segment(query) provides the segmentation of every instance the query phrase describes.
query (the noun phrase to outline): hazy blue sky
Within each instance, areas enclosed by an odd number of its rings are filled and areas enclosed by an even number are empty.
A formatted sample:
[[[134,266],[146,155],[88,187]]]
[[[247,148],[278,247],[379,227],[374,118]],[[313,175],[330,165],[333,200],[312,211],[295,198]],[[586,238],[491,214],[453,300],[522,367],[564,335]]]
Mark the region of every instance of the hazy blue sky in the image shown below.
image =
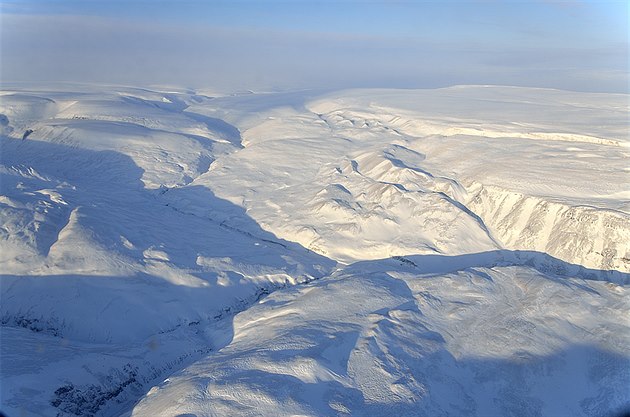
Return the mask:
[[[457,84],[498,84],[527,85],[593,91],[628,91],[628,3],[624,1],[392,1],[315,1],[37,0],[0,1],[1,29],[0,79],[4,82],[21,81],[69,81],[148,85],[156,84],[215,88],[231,90],[358,87],[430,87]]]

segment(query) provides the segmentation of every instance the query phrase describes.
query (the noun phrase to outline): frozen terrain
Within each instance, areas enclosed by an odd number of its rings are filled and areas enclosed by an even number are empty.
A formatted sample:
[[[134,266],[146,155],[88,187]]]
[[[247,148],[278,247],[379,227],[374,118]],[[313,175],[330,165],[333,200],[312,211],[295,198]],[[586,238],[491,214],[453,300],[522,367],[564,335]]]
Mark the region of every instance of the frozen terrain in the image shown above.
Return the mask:
[[[630,408],[630,148],[627,95],[494,86],[462,86],[431,90],[365,90],[217,95],[201,91],[65,85],[43,89],[7,88],[0,94],[0,320],[0,410],[10,416],[188,417],[219,416],[613,416]]]

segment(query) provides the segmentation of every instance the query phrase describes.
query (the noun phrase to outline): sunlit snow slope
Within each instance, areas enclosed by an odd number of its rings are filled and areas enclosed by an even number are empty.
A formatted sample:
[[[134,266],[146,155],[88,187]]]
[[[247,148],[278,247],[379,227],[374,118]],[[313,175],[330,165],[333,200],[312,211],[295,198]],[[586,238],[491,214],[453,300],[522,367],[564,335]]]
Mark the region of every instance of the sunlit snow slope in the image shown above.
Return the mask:
[[[464,86],[433,90],[365,90],[244,94],[215,97],[189,90],[163,92],[132,88],[69,86],[37,90],[7,89],[0,95],[0,164],[1,372],[0,410],[11,416],[322,416],[345,415],[612,416],[630,407],[630,181],[627,96],[508,87]]]

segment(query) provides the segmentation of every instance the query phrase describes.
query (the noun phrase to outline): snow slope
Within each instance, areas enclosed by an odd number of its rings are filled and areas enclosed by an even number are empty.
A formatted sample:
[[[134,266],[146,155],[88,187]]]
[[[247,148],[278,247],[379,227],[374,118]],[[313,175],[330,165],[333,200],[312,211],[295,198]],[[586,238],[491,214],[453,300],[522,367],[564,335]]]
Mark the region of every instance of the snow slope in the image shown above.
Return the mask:
[[[407,267],[409,261],[422,266],[424,256],[415,256],[403,263],[394,261],[370,261],[313,284],[273,294],[235,318],[232,343],[183,370],[152,389],[134,410],[133,416],[170,415],[316,416],[321,415],[411,416],[604,415],[627,404],[630,375],[627,322],[627,290],[601,282],[559,277],[528,267],[506,266],[492,268],[475,266],[449,273],[424,274],[421,267]],[[575,310],[575,298],[579,294],[584,309]]]
[[[271,100],[230,97],[218,99],[198,111],[224,118],[240,129],[246,148],[219,160],[209,172],[196,179],[197,184],[211,184],[218,196],[245,206],[255,220],[269,230],[323,254],[345,262],[398,255],[435,252],[449,254],[504,248],[543,251],[566,261],[600,269],[629,270],[630,232],[628,228],[629,205],[628,174],[627,97],[618,95],[585,94],[506,87],[455,87],[435,90],[356,90],[297,100],[295,94],[280,95]],[[272,158],[275,163],[262,165],[258,161]],[[566,235],[556,239],[557,230]]]
[[[372,90],[241,94],[212,97],[188,90],[156,91],[122,87],[68,86],[56,89],[6,90],[0,96],[0,172],[1,410],[11,415],[69,416],[367,415],[607,415],[630,405],[629,339],[630,227],[627,96],[494,86],[464,86],[433,90]]]

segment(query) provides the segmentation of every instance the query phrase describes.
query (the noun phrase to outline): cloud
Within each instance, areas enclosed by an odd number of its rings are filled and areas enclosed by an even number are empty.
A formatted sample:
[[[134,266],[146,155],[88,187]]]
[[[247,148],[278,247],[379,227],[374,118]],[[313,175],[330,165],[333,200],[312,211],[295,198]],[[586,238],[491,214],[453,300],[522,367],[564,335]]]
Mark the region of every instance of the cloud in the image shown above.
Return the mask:
[[[60,15],[22,15],[4,13],[2,19],[0,77],[3,82],[64,81],[144,85],[164,84],[198,88],[216,88],[225,90],[369,87],[433,87],[457,84],[496,84],[529,85],[591,91],[627,91],[627,54],[619,54],[619,45],[600,48],[523,47],[499,40],[493,45],[472,40],[423,39],[398,36],[379,36],[254,29],[211,28],[191,25],[139,22],[84,16]],[[599,72],[616,76],[584,76]]]

